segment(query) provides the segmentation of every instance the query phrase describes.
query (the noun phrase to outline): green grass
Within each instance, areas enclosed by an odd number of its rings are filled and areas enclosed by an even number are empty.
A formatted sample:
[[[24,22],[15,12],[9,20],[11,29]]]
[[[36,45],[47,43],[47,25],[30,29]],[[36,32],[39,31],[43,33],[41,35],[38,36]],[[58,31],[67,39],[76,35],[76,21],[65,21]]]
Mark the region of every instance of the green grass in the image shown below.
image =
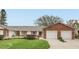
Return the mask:
[[[13,39],[9,40],[0,40],[0,49],[46,49],[50,48],[50,47],[47,41],[45,40],[30,40],[18,39]]]

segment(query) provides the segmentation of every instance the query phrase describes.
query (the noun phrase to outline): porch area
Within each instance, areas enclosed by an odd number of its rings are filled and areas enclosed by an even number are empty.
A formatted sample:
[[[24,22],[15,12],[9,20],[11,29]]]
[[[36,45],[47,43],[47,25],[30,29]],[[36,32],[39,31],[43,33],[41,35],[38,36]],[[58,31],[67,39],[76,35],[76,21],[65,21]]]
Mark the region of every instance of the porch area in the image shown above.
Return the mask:
[[[23,38],[29,36],[34,36],[35,38],[39,38],[43,37],[42,31],[9,31],[9,38]]]

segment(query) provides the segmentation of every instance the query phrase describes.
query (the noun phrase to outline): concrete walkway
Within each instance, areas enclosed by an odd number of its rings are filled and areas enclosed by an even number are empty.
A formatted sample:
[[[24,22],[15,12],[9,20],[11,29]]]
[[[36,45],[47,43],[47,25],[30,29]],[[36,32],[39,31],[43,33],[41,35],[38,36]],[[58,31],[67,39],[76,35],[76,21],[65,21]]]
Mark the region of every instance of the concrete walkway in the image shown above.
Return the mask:
[[[56,39],[54,40],[47,40],[49,43],[51,47],[49,48],[54,49],[79,49],[79,39],[72,40],[68,40],[65,42],[60,42],[60,41]]]

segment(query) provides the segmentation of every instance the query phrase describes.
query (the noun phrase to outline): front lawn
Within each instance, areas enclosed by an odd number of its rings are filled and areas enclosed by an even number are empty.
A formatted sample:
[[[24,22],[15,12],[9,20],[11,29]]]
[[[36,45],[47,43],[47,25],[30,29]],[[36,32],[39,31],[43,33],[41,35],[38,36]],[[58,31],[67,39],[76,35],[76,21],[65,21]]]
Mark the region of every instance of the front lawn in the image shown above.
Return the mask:
[[[45,40],[31,40],[19,39],[13,39],[9,40],[0,40],[0,49],[46,49],[50,48],[50,47],[47,41]]]

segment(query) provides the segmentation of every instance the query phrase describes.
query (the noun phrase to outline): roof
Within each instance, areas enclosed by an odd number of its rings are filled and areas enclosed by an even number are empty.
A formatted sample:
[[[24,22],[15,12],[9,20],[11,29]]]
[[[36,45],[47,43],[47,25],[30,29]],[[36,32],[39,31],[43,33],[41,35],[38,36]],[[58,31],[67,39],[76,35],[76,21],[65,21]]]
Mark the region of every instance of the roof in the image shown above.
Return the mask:
[[[7,26],[1,25],[0,23],[0,28],[1,26],[4,30],[5,27],[5,30]]]
[[[72,29],[75,29],[73,27],[69,26],[66,24],[60,23],[56,23],[56,24],[52,24],[44,28],[45,29],[51,26],[53,26],[57,24],[60,24],[64,25]]]
[[[22,31],[42,31],[44,27],[36,26],[7,26],[7,29],[12,30],[19,31],[17,30]]]
[[[44,29],[48,28],[49,26],[53,26],[57,24],[63,24],[64,25],[72,29],[74,29],[74,28],[62,23],[56,23],[56,24],[52,24],[48,26],[44,27],[45,26],[6,26],[0,25],[2,27],[9,30],[22,31],[42,31]]]

